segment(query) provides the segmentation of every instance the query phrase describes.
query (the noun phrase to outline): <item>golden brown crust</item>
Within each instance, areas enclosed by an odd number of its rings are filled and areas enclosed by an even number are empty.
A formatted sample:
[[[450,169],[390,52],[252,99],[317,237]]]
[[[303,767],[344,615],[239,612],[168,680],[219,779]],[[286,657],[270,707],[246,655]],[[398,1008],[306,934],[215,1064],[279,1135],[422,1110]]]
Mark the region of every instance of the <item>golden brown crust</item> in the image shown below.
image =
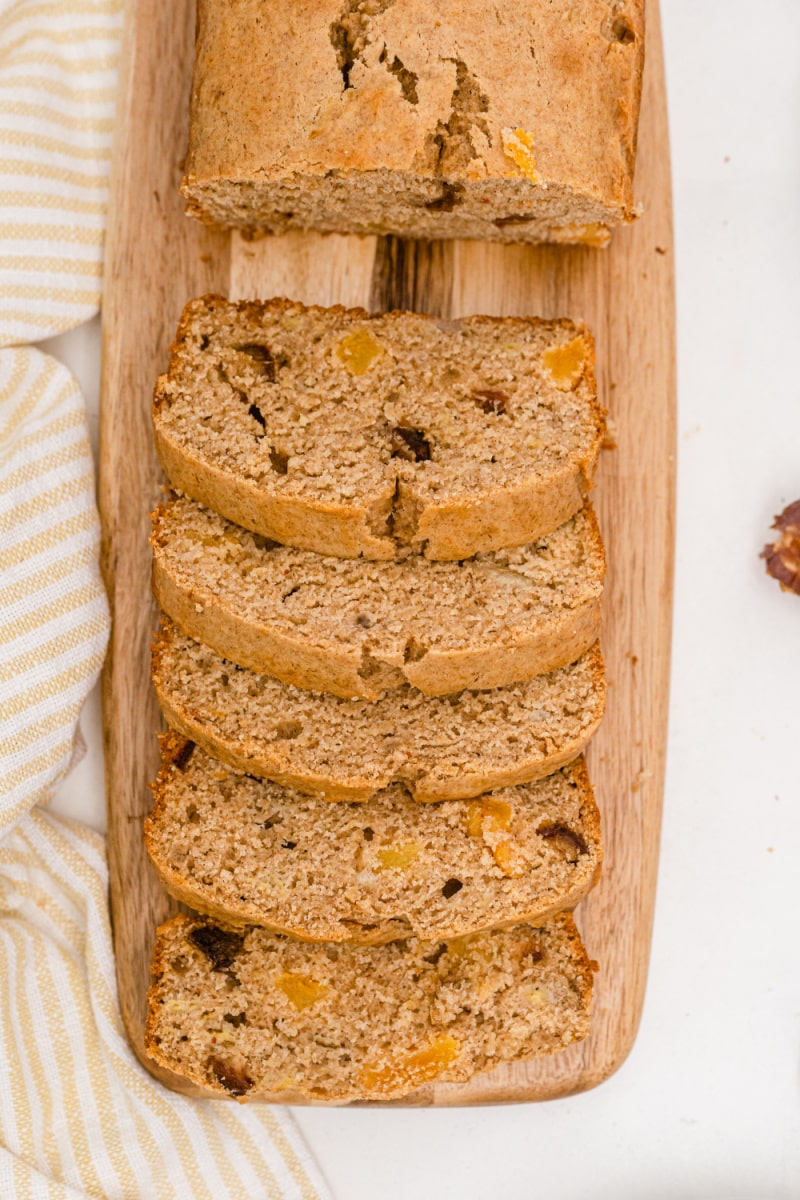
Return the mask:
[[[527,679],[573,662],[598,639],[600,631],[600,603],[593,600],[539,629],[519,631],[511,643],[504,638],[502,645],[492,645],[473,650],[449,651],[431,649],[418,663],[406,662],[402,668],[406,681],[428,695],[440,695],[465,690],[484,690],[502,686],[515,681]]]

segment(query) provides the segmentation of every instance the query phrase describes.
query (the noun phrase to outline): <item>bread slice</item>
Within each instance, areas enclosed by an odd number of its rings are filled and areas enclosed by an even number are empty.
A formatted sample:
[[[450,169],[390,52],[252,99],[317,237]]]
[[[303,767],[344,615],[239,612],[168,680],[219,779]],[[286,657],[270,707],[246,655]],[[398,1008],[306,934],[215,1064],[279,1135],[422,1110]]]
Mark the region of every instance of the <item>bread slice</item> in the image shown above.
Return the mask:
[[[196,1083],[210,1096],[278,1102],[340,1102],[400,1098],[427,1084],[462,1081],[497,1066],[557,1052],[588,1034],[592,995],[592,968],[570,915],[562,914],[539,926],[524,925],[449,942],[426,942],[412,938],[378,947],[326,944],[311,946],[251,926],[242,931],[222,928],[202,918],[176,917],[158,929],[144,1046],[151,1059]]]
[[[319,0],[307,5],[200,0],[192,96],[190,141],[183,188],[190,212],[208,222],[280,232],[294,228],[363,233],[392,233],[405,237],[606,243],[610,228],[634,217],[632,186],[644,48],[644,0],[497,0],[489,6],[479,0]]]
[[[444,697],[429,697],[409,685],[392,690],[375,702],[304,691],[267,675],[240,668],[185,635],[166,617],[153,647],[153,681],[158,701],[169,724],[219,759],[236,768],[330,800],[363,801],[394,782],[402,782],[418,802],[471,797],[495,788],[533,781],[576,759],[600,724],[605,702],[604,670],[599,646],[595,645],[575,663],[521,683],[482,692],[464,692]]]
[[[472,317],[457,321],[441,321],[411,313],[369,314],[362,309],[308,307],[285,300],[233,303],[212,295],[186,305],[167,372],[157,383],[153,411],[156,446],[172,486],[241,525],[280,542],[328,555],[391,558],[410,550],[435,559],[459,559],[492,549],[521,545],[554,530],[581,507],[591,484],[603,431],[604,413],[596,398],[593,339],[585,327],[566,320]]]
[[[144,826],[148,852],[168,892],[198,911],[234,924],[255,923],[303,940],[376,944],[413,935],[423,938],[449,938],[526,921],[538,922],[560,910],[573,907],[596,881],[602,857],[599,818],[583,759],[538,782],[498,790],[474,800],[445,801],[438,805],[418,805],[397,784],[363,804],[333,804],[227,768],[190,742],[173,733],[162,740],[163,764],[153,788],[156,803]]]
[[[152,538],[155,597],[177,626],[238,665],[266,672],[300,688],[377,700],[385,691],[409,683],[430,695],[496,687],[531,678],[577,660],[598,637],[604,556],[594,513],[587,507],[552,534],[517,550],[492,552],[461,563],[439,563],[415,556],[401,562],[337,559],[268,542],[184,497],[156,510]]]

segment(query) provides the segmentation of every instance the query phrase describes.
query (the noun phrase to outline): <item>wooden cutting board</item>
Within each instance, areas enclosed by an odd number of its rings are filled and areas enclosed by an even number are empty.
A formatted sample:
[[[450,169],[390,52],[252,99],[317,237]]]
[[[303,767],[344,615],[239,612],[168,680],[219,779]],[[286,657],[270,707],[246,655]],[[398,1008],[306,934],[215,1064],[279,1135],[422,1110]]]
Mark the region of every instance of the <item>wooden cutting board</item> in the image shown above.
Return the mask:
[[[588,757],[603,818],[606,856],[602,880],[576,913],[590,955],[599,962],[592,1032],[588,1040],[544,1061],[501,1068],[466,1085],[430,1085],[414,1095],[412,1103],[446,1105],[553,1098],[593,1087],[619,1067],[633,1044],[643,1004],[655,893],[665,756],[672,598],[675,455],[674,281],[669,147],[658,0],[648,1],[647,52],[636,191],[645,213],[633,227],[618,232],[609,249],[511,247],[477,243],[415,243],[401,240],[296,234],[253,241],[204,229],[184,216],[178,188],[186,139],[194,27],[193,0],[129,0],[112,177],[104,294],[100,488],[105,576],[113,609],[113,632],[103,682],[111,898],[121,1010],[133,1048],[150,1071],[185,1093],[194,1090],[145,1059],[143,1048],[145,1001],[155,926],[177,910],[156,879],[143,848],[142,827],[158,762],[156,731],[162,726],[149,682],[149,647],[157,616],[150,594],[149,513],[159,499],[164,481],[155,456],[150,423],[151,394],[186,299],[214,290],[235,298],[285,295],[305,302],[413,309],[446,317],[469,314],[569,316],[586,320],[596,335],[600,392],[611,413],[609,446],[602,456],[595,498],[609,559],[603,642],[610,688],[607,715]]]

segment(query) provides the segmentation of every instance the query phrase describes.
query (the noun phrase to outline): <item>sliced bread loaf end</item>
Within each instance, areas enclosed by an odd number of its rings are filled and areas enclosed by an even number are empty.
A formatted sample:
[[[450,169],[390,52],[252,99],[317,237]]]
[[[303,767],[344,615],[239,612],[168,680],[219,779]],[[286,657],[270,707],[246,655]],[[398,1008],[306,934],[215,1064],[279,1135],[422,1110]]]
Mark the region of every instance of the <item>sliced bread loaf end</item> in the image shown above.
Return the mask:
[[[524,0],[432,2],[428,0],[323,0],[291,5],[204,0],[199,4],[189,146],[182,189],[190,212],[211,223],[283,233],[290,228],[393,235],[403,238],[606,243],[610,228],[633,218],[633,177],[644,50],[644,0]]]
[[[379,947],[324,944],[312,947],[252,926],[237,932],[202,919],[178,916],[158,929],[144,1046],[151,1058],[197,1084],[211,1096],[277,1102],[343,1102],[400,1098],[432,1083],[459,1082],[497,1066],[557,1052],[588,1034],[592,992],[592,968],[571,917],[564,913],[539,926],[525,925],[447,942],[424,942],[413,938]]]

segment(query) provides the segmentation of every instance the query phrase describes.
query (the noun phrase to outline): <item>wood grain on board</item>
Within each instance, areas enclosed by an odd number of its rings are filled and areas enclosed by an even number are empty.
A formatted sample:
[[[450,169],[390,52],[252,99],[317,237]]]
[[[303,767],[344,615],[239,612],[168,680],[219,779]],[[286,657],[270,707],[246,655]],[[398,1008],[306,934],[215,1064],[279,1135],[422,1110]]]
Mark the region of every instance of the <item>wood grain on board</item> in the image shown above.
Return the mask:
[[[145,1002],[155,927],[178,907],[162,891],[144,850],[141,826],[150,806],[149,782],[157,771],[159,715],[149,682],[149,646],[157,617],[150,593],[149,515],[165,484],[155,456],[150,423],[151,394],[186,299],[214,290],[235,298],[286,295],[306,302],[360,304],[375,309],[405,307],[449,317],[468,314],[569,316],[587,321],[596,335],[600,394],[610,411],[610,435],[594,495],[609,558],[603,641],[610,687],[607,715],[588,756],[603,819],[606,855],[602,880],[576,913],[589,953],[599,964],[592,1031],[588,1040],[546,1060],[506,1067],[462,1085],[431,1085],[414,1094],[410,1103],[446,1105],[544,1099],[592,1088],[622,1064],[634,1041],[644,997],[656,880],[665,758],[672,592],[675,449],[674,283],[669,150],[660,23],[656,0],[648,2],[647,50],[636,190],[645,213],[635,225],[616,234],[609,249],[518,247],[466,242],[434,243],[299,233],[253,241],[207,230],[185,217],[178,190],[186,133],[194,23],[193,0],[129,0],[112,180],[104,294],[100,488],[104,569],[113,611],[112,639],[103,682],[111,899],[121,1010],[132,1046],[147,1067],[171,1086],[190,1094],[197,1091],[145,1059],[143,1045]]]

